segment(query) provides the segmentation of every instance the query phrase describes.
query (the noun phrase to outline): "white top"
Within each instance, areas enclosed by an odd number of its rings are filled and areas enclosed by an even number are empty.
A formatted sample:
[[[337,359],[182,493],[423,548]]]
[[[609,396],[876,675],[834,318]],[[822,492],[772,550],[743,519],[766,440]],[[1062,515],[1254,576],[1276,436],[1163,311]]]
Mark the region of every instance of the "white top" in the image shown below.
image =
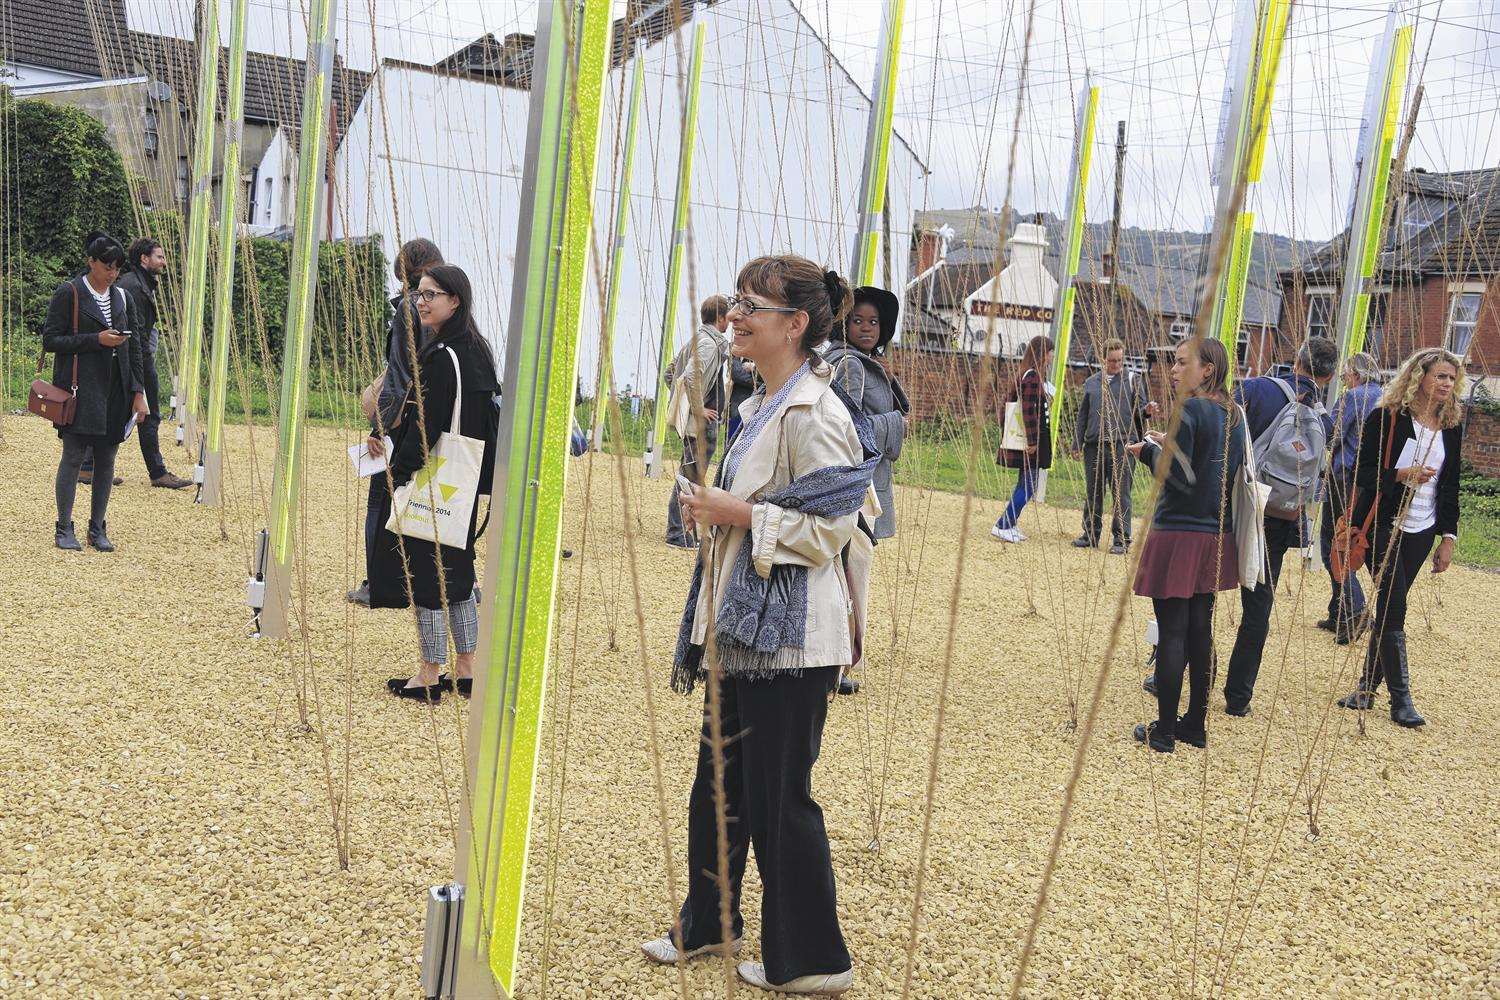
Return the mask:
[[[1436,520],[1436,501],[1438,481],[1446,457],[1441,430],[1429,428],[1414,419],[1413,426],[1415,436],[1410,445],[1413,465],[1430,467],[1435,470],[1435,474],[1413,492],[1407,513],[1401,524],[1401,529],[1407,533],[1417,533],[1433,527]]]
[[[113,328],[112,308],[111,304],[112,296],[110,288],[106,288],[103,293],[96,291],[87,279],[84,283],[98,306],[108,328]]]

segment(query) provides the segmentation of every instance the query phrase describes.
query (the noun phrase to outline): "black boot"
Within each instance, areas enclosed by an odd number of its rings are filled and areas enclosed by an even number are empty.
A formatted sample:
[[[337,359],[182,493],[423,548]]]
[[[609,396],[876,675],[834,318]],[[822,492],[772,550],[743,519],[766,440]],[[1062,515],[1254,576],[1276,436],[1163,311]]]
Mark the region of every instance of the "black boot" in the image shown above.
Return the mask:
[[[115,547],[106,535],[106,522],[96,522],[90,520],[88,530],[88,544],[100,552],[114,552]]]
[[[55,543],[57,548],[70,551],[81,551],[82,546],[76,538],[73,521],[63,522],[55,522]]]
[[[1391,700],[1391,719],[1399,725],[1408,728],[1416,728],[1425,725],[1425,719],[1415,710],[1410,693],[1405,631],[1390,631],[1383,636],[1382,657]]]
[[[1383,673],[1381,640],[1379,635],[1372,635],[1368,645],[1367,654],[1357,689],[1337,701],[1337,705],[1346,709],[1367,710],[1372,709],[1374,702],[1374,695],[1380,684],[1380,680]]]

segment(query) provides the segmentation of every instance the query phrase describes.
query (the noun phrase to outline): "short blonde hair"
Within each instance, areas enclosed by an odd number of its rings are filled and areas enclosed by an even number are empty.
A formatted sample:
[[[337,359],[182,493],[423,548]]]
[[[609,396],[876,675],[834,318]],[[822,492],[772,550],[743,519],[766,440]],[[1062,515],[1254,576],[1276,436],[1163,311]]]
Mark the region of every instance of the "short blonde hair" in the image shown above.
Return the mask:
[[[1460,383],[1465,373],[1463,361],[1450,351],[1439,347],[1420,349],[1405,361],[1383,392],[1380,405],[1393,411],[1410,410],[1415,403],[1423,379],[1436,363],[1446,363],[1453,367]],[[1435,413],[1442,428],[1451,428],[1458,425],[1462,418],[1458,392],[1453,392]]]
[[[1110,353],[1117,350],[1123,352],[1125,349],[1125,344],[1120,338],[1112,337],[1103,342],[1101,349],[1101,356],[1106,357]]]

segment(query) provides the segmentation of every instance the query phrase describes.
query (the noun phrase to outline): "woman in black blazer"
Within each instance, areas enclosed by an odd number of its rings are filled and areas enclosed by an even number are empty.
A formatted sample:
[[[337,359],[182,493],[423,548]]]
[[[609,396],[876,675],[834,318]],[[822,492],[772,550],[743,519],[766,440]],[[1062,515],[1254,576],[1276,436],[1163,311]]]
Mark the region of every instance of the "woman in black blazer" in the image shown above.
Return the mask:
[[[1363,525],[1374,507],[1368,558],[1378,586],[1367,656],[1358,689],[1338,702],[1343,708],[1370,709],[1383,674],[1390,691],[1392,721],[1406,728],[1420,727],[1426,722],[1414,707],[1409,686],[1405,625],[1408,594],[1430,552],[1433,573],[1445,572],[1452,560],[1459,522],[1459,479],[1462,444],[1461,414],[1456,390],[1463,373],[1462,359],[1442,348],[1427,348],[1409,358],[1385,390],[1380,403],[1364,423],[1355,473],[1357,493],[1349,524]]]
[[[88,270],[84,275],[59,285],[52,297],[42,331],[43,350],[56,353],[52,384],[75,393],[75,417],[69,425],[57,427],[63,448],[55,485],[57,512],[54,543],[63,550],[80,550],[72,519],[80,468],[91,448],[94,461],[88,543],[99,551],[114,551],[105,528],[117,449],[131,427],[150,413],[144,390],[143,355],[128,322],[125,294],[114,286],[126,257],[123,248],[113,239],[102,235],[87,246]]]
[[[384,527],[389,518],[394,490],[406,484],[427,462],[428,454],[451,424],[461,376],[462,398],[459,433],[487,442],[478,492],[488,494],[497,419],[495,400],[499,387],[490,350],[471,318],[472,286],[462,269],[444,263],[427,269],[413,295],[422,325],[430,331],[427,341],[418,353],[412,379],[393,438],[389,466],[392,479],[378,522],[381,526],[370,561],[370,607],[403,608],[416,604],[421,665],[413,676],[390,678],[387,689],[399,697],[438,702],[442,690],[452,690],[455,682],[445,676],[450,633],[456,654],[455,674],[459,694],[468,695],[472,685],[473,654],[478,642],[477,607],[475,595],[475,521],[472,517],[465,547],[435,546],[432,542],[395,534]],[[382,442],[372,435],[366,442],[371,454],[382,454]],[[437,575],[440,558],[443,577]]]

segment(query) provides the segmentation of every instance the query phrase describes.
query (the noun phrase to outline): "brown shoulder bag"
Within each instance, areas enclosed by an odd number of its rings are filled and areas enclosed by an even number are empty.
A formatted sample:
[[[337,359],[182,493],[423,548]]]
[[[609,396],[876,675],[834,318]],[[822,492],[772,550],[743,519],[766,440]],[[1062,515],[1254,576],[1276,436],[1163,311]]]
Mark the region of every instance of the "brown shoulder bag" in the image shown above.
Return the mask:
[[[1346,583],[1367,560],[1370,546],[1370,532],[1379,510],[1381,495],[1378,487],[1372,504],[1362,524],[1356,526],[1351,523],[1350,517],[1355,504],[1351,503],[1336,523],[1330,551],[1330,572],[1333,578],[1341,584]],[[1392,444],[1396,421],[1393,413],[1387,429],[1381,471],[1390,465]]]
[[[71,426],[75,417],[78,385],[79,358],[76,352],[73,356],[71,379],[71,390],[60,388],[41,377],[46,351],[44,346],[40,352],[37,367],[37,378],[33,381],[27,401],[29,411],[48,420],[60,428]],[[78,294],[76,284],[70,283],[73,293],[72,332],[78,334]]]

